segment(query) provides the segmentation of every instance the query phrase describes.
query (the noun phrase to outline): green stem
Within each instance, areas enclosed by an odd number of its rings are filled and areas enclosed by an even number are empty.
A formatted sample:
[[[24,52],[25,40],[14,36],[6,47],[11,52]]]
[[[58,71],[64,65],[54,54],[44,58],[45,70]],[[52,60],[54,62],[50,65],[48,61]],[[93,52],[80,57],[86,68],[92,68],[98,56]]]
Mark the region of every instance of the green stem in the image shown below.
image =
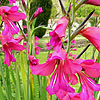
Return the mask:
[[[32,55],[36,56],[35,55],[35,40],[34,27],[36,19],[35,21],[34,19],[34,23],[32,25]]]
[[[7,65],[5,65],[6,69],[6,78],[7,90],[8,95],[9,99],[7,100],[12,100],[12,94],[11,87],[10,78],[9,69]]]
[[[67,52],[68,54],[70,50],[70,46],[71,42],[70,44],[71,40],[71,28],[73,24],[75,16],[75,0],[73,0],[73,5],[72,18],[72,23],[70,20],[70,15],[69,18],[69,23],[68,27],[69,25],[68,36],[68,41],[67,48]]]
[[[38,81],[39,76],[35,75],[33,75],[34,83],[34,88],[35,96],[35,100],[39,100],[39,79]]]
[[[71,43],[70,39],[71,31],[70,18],[69,19],[69,23],[68,36],[68,40],[67,49],[67,53],[69,53],[70,49],[70,41]]]
[[[27,55],[27,66],[28,64],[27,68],[28,66],[27,71],[28,69],[27,76],[27,100],[29,100],[29,78],[30,74],[29,61],[28,57],[30,56],[30,54],[28,55],[28,47],[30,47],[30,41],[31,37],[30,30],[29,18],[30,4],[30,0],[27,0],[27,14],[26,12],[27,18],[27,22],[28,36],[28,40],[26,53]]]
[[[80,0],[76,6],[75,9],[75,11],[83,4],[88,0]]]
[[[39,76],[33,75],[34,83],[34,90],[35,100],[39,100]],[[35,34],[33,33],[34,31],[34,27],[36,19],[35,21],[34,19],[32,26],[32,54],[35,58]]]
[[[73,24],[75,16],[75,0],[73,0],[73,6],[72,15],[72,19],[71,26]]]

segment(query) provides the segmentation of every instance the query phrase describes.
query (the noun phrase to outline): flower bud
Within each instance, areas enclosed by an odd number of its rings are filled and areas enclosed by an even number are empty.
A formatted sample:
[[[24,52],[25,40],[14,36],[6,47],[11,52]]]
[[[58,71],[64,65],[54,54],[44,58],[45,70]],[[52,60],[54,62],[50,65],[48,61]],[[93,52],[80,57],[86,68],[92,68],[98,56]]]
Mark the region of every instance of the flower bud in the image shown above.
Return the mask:
[[[39,7],[36,11],[33,16],[33,18],[36,18],[39,14],[43,12],[43,11],[42,7]]]
[[[86,4],[97,5],[95,6],[100,6],[100,0],[87,0],[86,3]]]

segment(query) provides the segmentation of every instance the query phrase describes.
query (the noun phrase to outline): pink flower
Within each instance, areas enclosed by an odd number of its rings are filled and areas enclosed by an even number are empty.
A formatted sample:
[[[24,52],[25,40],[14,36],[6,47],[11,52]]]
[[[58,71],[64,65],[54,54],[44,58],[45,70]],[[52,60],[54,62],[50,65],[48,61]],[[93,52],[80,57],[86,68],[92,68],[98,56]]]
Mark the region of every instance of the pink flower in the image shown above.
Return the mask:
[[[18,41],[14,39],[15,38],[8,36],[10,35],[2,36],[4,35],[0,35],[0,39],[2,44],[2,50],[4,51],[5,55],[5,57],[4,64],[8,64],[6,65],[10,66],[11,60],[13,62],[17,61],[16,60],[13,55],[12,52],[12,50],[21,51],[25,49],[22,45],[18,44]]]
[[[56,48],[60,48],[58,49],[62,48],[62,40],[61,42],[62,39],[65,35],[65,31],[67,27],[68,23],[68,20],[65,16],[61,18],[60,19],[57,23],[57,25],[55,29],[51,32],[49,33],[51,37],[50,43],[53,47],[55,49]]]
[[[11,5],[17,1],[15,0],[9,0],[10,5]]]
[[[61,38],[56,34],[54,33],[51,38],[50,41],[50,43],[53,47],[53,49],[59,51],[62,47],[62,40],[61,42],[62,38]]]
[[[23,0],[22,0],[22,4],[25,5],[25,1]]]
[[[42,7],[39,7],[36,11],[33,16],[35,18],[40,14],[44,11],[43,10]]]
[[[26,29],[28,27],[25,25],[23,25],[23,29]]]
[[[76,63],[77,62],[71,59],[67,59],[69,58],[66,56],[64,64],[64,70],[65,70],[67,74],[74,74],[80,72],[82,70],[82,66],[81,68],[80,64]]]
[[[76,41],[74,39],[70,42],[73,44],[76,44]]]
[[[22,35],[18,36],[15,40],[19,41],[18,42],[18,43],[22,41],[24,38],[24,37],[25,36]],[[28,35],[29,34],[25,34],[26,38]]]
[[[96,91],[100,91],[100,84],[96,84],[94,80],[93,80],[87,76],[82,72],[78,73],[80,79],[81,85],[81,91],[80,96],[81,100],[95,100],[94,98],[94,94],[93,96],[95,90]]]
[[[80,34],[88,39],[96,48],[100,53],[100,37],[99,39],[100,35],[100,28],[94,27],[89,27],[87,28],[82,30],[78,33]]]
[[[39,54],[39,50],[41,50],[41,48],[37,46],[35,46],[35,55],[38,55]]]
[[[87,0],[86,3],[86,4],[97,5],[95,6],[100,6],[100,0]]]
[[[8,33],[8,32],[12,34],[17,34],[19,32],[19,28],[16,26],[14,22],[17,22],[21,20],[26,18],[26,15],[24,13],[16,12],[18,11],[18,7],[16,6],[11,7],[5,6],[1,6],[0,9],[0,15],[2,19],[0,20],[4,21],[5,27],[2,34],[4,35]]]
[[[74,89],[70,86],[68,82],[69,80],[68,74],[66,74],[64,70],[65,70],[63,66],[63,61],[60,61],[54,74],[52,75],[50,85],[49,83],[49,87],[48,85],[46,89],[49,93],[49,95],[56,94],[56,96],[60,99],[62,99],[65,95],[66,97],[66,92],[69,92],[74,93]]]
[[[68,39],[67,39],[63,42],[68,43]]]
[[[33,74],[38,75],[46,76],[51,74],[54,70],[57,63],[58,59],[62,59],[61,60],[65,58],[65,53],[67,53],[63,50],[61,50],[58,54],[57,56],[55,53],[55,51],[51,56],[44,64],[32,65],[31,69]],[[64,53],[61,53],[62,52]]]
[[[32,68],[32,65],[38,65],[39,64],[39,60],[37,59],[32,55],[29,57],[30,63],[30,68]]]
[[[35,37],[35,55],[38,55],[39,54],[39,50],[41,50],[41,48],[36,45],[40,44],[37,42],[39,39],[36,35]]]
[[[18,34],[19,30],[19,28],[12,22],[8,23],[10,22],[6,23],[4,23],[4,28],[2,32],[2,35],[5,35],[9,33],[10,35],[17,34]]]
[[[75,46],[71,45],[70,48],[73,48]]]
[[[50,50],[51,48],[50,43],[46,43],[47,49]]]
[[[75,48],[71,49],[74,51],[77,51],[77,49]]]
[[[95,78],[100,77],[100,63],[95,62],[92,60],[85,60],[79,59],[79,60],[78,64],[79,62],[82,67],[82,69],[85,73],[91,77]],[[77,61],[78,61],[78,60],[77,59]]]
[[[51,61],[47,61],[47,62],[43,64],[33,65],[30,67],[32,71],[32,74],[37,75],[48,76],[49,75],[54,71],[56,63],[56,60],[49,60]]]
[[[80,72],[82,69],[82,67],[74,61],[70,59],[68,59],[66,51],[64,49],[60,49],[60,51],[56,52],[56,51],[50,55],[48,60],[45,62],[47,63],[41,64],[34,65],[34,64],[31,66],[32,74],[45,76],[49,75],[54,72],[54,74],[52,75],[50,84],[48,85],[46,89],[49,93],[49,95],[56,94],[56,96],[60,99],[62,99],[66,96],[67,97],[73,97],[73,99],[75,95],[72,93],[74,93],[74,89],[69,85],[69,82],[73,85],[77,83],[78,81],[78,80],[75,74]],[[68,74],[70,74],[70,81],[68,75]],[[65,95],[67,94],[68,92],[68,95],[67,96]]]
[[[24,38],[24,37],[25,36],[21,35],[19,37],[14,40],[17,40],[19,44]]]

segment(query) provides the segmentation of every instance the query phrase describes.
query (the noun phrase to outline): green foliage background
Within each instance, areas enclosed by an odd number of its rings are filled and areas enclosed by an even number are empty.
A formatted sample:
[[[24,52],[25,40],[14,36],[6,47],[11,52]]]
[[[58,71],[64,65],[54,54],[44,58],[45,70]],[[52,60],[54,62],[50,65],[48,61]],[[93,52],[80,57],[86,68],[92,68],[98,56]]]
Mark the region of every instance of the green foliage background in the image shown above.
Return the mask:
[[[78,9],[77,12],[77,17],[86,17],[89,13],[95,9],[95,14],[100,15],[100,7],[98,6],[88,5],[84,5]]]
[[[0,0],[0,6],[3,6],[8,4],[10,2],[7,0]]]
[[[33,0],[32,4],[31,2],[31,7],[30,16],[36,11],[38,7],[42,7],[43,8],[43,12],[38,16],[36,20],[35,27],[40,26],[38,25],[43,25],[47,26],[48,25],[48,21],[50,17],[51,13],[52,4],[52,0]],[[35,34],[39,37],[41,37],[45,34],[46,30],[47,29],[38,28],[40,29],[36,30]]]

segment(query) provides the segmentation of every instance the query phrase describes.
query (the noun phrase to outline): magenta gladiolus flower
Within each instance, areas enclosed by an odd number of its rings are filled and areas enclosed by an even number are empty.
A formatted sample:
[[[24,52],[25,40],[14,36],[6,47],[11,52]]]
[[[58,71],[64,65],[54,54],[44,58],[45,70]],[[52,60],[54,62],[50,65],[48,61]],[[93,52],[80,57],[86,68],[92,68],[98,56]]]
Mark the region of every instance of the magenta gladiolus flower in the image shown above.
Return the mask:
[[[91,77],[95,78],[100,77],[100,63],[95,62],[92,60],[85,60],[80,59],[76,60],[78,63],[81,63],[79,64],[83,67],[82,68],[86,74],[90,76]]]
[[[100,0],[87,0],[86,3],[86,4],[97,5],[95,6],[100,6]]]
[[[28,27],[25,25],[23,25],[23,29],[26,29]]]
[[[42,7],[39,7],[36,11],[33,16],[35,18],[40,14],[44,11],[43,10]]]
[[[38,55],[39,54],[39,50],[41,50],[41,48],[37,46],[35,46],[35,55]]]
[[[46,76],[49,75],[54,72],[54,74],[52,75],[50,84],[47,86],[46,90],[48,91],[49,95],[56,94],[56,95],[58,98],[64,100],[61,98],[64,98],[66,96],[67,99],[66,93],[67,95],[67,93],[72,95],[68,96],[69,98],[70,96],[74,98],[75,95],[70,94],[73,93],[74,93],[74,89],[69,85],[69,82],[73,85],[77,83],[78,81],[78,80],[75,74],[80,72],[82,69],[82,67],[74,61],[70,59],[68,59],[66,51],[64,49],[60,49],[60,51],[55,52],[51,54],[49,58],[46,62],[47,63],[41,64],[34,65],[34,64],[30,66],[31,69],[33,74],[38,75]],[[70,74],[70,81],[68,75],[68,74]]]
[[[70,42],[73,44],[76,44],[76,41],[74,39]]]
[[[57,54],[59,55],[56,55],[55,51],[48,60],[43,64],[33,65],[31,68],[33,74],[38,75],[47,76],[51,74],[54,70],[58,60],[59,59],[63,60],[65,57],[66,52],[63,50],[62,50]],[[62,52],[64,53],[61,53]]]
[[[68,82],[69,80],[68,74],[65,74],[67,73],[63,70],[65,70],[63,66],[63,61],[60,61],[54,74],[52,75],[50,85],[49,83],[49,87],[48,85],[46,89],[49,93],[49,95],[56,94],[56,96],[60,99],[62,99],[65,95],[66,97],[66,92],[69,92],[74,93],[74,89],[70,86]]]
[[[17,22],[21,20],[26,18],[26,15],[24,13],[16,12],[18,11],[18,7],[16,6],[11,7],[5,6],[1,6],[0,9],[0,15],[2,19],[0,20],[4,21],[5,26],[3,31],[2,34],[4,35],[8,33],[8,32],[12,34],[17,34],[19,32],[19,28],[16,26],[14,22]]]
[[[62,40],[61,42],[62,39],[65,35],[65,31],[67,27],[68,23],[68,20],[65,16],[61,18],[60,19],[57,23],[57,25],[55,29],[51,32],[49,33],[51,37],[50,43],[53,47],[55,49],[56,48],[60,48],[58,49],[62,48]]]
[[[51,74],[54,70],[56,64],[56,60],[49,60],[51,61],[47,61],[47,62],[43,64],[33,65],[30,67],[32,71],[32,74],[38,75],[47,76]]]
[[[21,45],[17,43],[19,42],[12,37],[8,35],[3,35],[5,36],[1,35],[0,34],[0,38],[2,45],[2,50],[4,51],[5,55],[5,57],[4,64],[8,64],[6,65],[10,66],[11,60],[13,62],[17,61],[16,60],[13,55],[12,52],[12,50],[21,51],[25,49],[22,45]]]
[[[39,50],[41,50],[41,48],[36,45],[40,44],[37,42],[39,39],[36,35],[35,37],[35,55],[38,55],[39,54]]]
[[[25,1],[23,0],[22,0],[22,4],[25,5]]]
[[[100,84],[96,84],[94,80],[93,80],[87,76],[82,72],[78,73],[80,79],[81,85],[81,91],[80,96],[81,100],[95,100],[94,98],[94,94],[93,96],[95,90],[96,91],[100,91]]]
[[[77,51],[77,49],[75,48],[71,49],[74,51]]]
[[[70,48],[73,48],[75,46],[71,45]]]
[[[64,42],[64,43],[68,43],[68,39],[67,38]]]
[[[94,27],[89,27],[87,28],[82,30],[78,33],[80,34],[88,39],[96,48],[100,53],[100,37],[99,39],[100,35],[100,28]]]
[[[50,43],[46,43],[47,49],[50,50],[51,48]]]
[[[67,59],[69,58],[66,56],[64,66],[64,70],[66,70],[66,73],[69,74],[74,74],[80,72],[82,69],[82,67],[77,63],[71,59]]]
[[[17,1],[15,0],[9,0],[10,5],[11,5]]]
[[[32,68],[32,65],[38,65],[39,64],[39,60],[37,59],[32,55],[29,57],[30,63],[30,68]]]

